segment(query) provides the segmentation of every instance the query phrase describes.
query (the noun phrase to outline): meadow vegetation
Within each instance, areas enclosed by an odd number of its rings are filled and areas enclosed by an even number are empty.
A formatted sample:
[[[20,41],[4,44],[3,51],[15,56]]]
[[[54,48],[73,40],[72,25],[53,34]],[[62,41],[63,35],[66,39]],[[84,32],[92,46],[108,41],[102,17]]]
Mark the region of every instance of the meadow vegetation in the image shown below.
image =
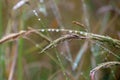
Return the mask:
[[[0,0],[0,80],[120,80],[120,39],[120,0]]]

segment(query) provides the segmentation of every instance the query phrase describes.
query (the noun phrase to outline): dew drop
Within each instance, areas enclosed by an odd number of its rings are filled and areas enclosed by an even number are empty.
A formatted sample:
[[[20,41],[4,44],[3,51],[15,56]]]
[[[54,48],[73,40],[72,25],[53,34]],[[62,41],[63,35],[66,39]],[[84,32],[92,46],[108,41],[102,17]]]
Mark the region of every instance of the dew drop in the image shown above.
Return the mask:
[[[85,33],[83,34],[87,36],[88,34],[89,33]]]
[[[36,10],[33,10],[33,13],[36,14],[34,15],[38,17],[38,12],[37,14]]]
[[[73,63],[72,69],[75,70],[77,66],[77,63]]]
[[[44,32],[45,30],[46,29],[41,29],[41,32]]]
[[[57,32],[59,32],[59,29],[54,30]]]
[[[61,31],[65,31],[65,29],[61,29]]]
[[[72,33],[74,31],[70,30],[69,29],[69,33]]]
[[[55,30],[56,29],[52,29],[50,30],[54,32]]]
[[[78,33],[78,31],[75,31],[75,33]]]
[[[52,29],[48,29],[49,33],[51,30]]]
[[[42,19],[38,18],[39,21]]]
[[[80,34],[83,34],[83,32],[80,32]]]
[[[74,63],[75,68],[77,65],[77,63]]]

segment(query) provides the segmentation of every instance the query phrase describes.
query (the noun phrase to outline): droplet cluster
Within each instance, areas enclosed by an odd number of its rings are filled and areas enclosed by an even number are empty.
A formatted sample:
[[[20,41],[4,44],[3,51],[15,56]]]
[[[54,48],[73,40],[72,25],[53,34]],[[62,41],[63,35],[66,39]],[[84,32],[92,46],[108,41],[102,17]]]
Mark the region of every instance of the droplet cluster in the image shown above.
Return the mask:
[[[46,31],[51,32],[65,32],[69,33],[82,34],[87,35],[87,33],[80,31],[75,30],[63,29],[39,29],[39,31],[44,32]]]
[[[42,20],[40,19],[36,10],[32,10],[34,14],[38,19],[38,21]]]

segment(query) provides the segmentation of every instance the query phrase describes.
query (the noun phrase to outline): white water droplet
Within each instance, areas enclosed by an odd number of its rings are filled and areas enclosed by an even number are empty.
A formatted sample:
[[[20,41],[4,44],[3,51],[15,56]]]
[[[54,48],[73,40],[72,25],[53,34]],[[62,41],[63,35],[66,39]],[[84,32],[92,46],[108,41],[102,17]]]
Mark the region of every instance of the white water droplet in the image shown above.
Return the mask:
[[[51,30],[52,29],[48,29],[49,33]]]
[[[41,32],[44,32],[45,30],[46,29],[41,29]]]
[[[66,29],[61,29],[61,31],[64,31]]]
[[[78,33],[78,31],[75,31],[75,33]]]
[[[55,30],[56,29],[52,29],[50,30],[54,32]]]
[[[89,33],[85,33],[83,34],[87,36],[88,34]]]
[[[59,32],[59,29],[54,30],[57,32]]]
[[[73,63],[72,69],[75,70],[77,66],[77,63]]]
[[[36,10],[33,10],[33,13],[36,14],[34,15],[38,17],[38,14]]]
[[[72,33],[74,31],[70,30],[69,29],[69,33]]]
[[[80,34],[83,34],[83,32],[80,32]]]
[[[39,21],[42,19],[38,18]]]

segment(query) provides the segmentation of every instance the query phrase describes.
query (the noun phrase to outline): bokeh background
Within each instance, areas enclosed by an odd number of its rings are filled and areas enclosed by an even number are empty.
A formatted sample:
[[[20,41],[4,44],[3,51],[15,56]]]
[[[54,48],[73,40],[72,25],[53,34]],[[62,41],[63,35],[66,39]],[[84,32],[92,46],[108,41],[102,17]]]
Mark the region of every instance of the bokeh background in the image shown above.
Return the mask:
[[[49,49],[43,53],[39,52],[44,49],[50,42],[39,35],[34,33],[33,33],[25,38],[20,38],[11,42],[7,42],[0,44],[0,80],[90,80],[90,70],[97,66],[99,64],[103,62],[112,61],[119,61],[120,59],[112,54],[120,56],[120,52],[118,48],[116,49],[115,47],[108,44],[102,44],[98,42],[91,41],[85,40],[78,40],[74,39],[62,42],[58,44],[54,47]],[[61,29],[68,29],[81,31],[85,31],[101,35],[109,36],[116,39],[120,39],[120,0],[0,0],[0,36],[1,38],[6,35],[24,30],[28,30],[28,26],[35,29],[46,29],[50,28]],[[95,74],[95,80],[120,80],[120,75],[119,66],[114,66],[109,68],[104,68]],[[52,41],[62,36],[68,33],[61,32],[55,33],[57,32],[42,32],[44,33],[38,32],[42,34],[50,40]],[[87,26],[85,27],[81,27],[72,23],[72,21],[77,21]],[[110,53],[113,52],[113,54]]]

